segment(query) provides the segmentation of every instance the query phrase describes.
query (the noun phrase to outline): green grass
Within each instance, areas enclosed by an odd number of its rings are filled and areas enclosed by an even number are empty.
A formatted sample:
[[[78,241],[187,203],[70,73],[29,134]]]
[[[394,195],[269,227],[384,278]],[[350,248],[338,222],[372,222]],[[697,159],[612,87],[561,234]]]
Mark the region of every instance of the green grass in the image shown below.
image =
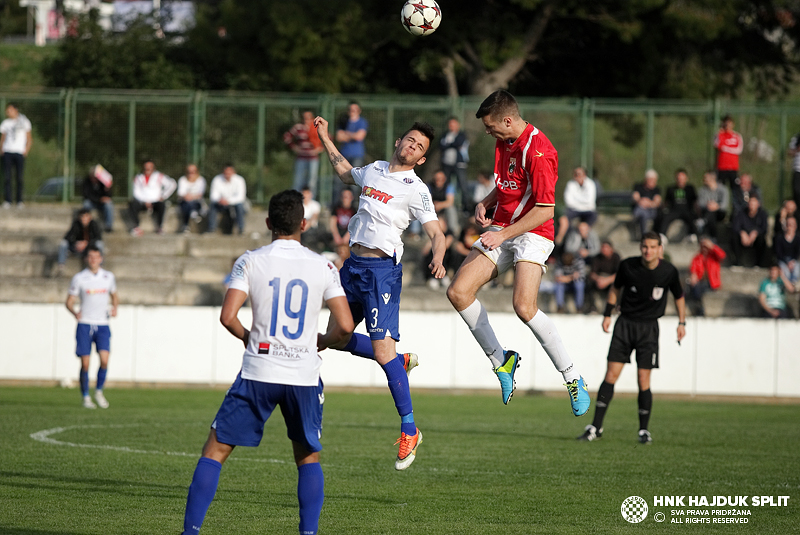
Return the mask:
[[[58,49],[54,46],[39,47],[31,44],[1,44],[0,49],[0,87],[7,89],[12,89],[44,87],[45,83],[41,72],[41,68],[44,61],[55,56]]]
[[[617,396],[607,416],[604,439],[591,444],[574,441],[589,418],[572,418],[566,397],[520,396],[504,407],[497,396],[464,396],[415,393],[415,413],[426,438],[415,463],[403,473],[393,469],[398,420],[389,394],[329,392],[326,397],[322,460],[326,481],[326,499],[320,526],[321,534],[502,534],[565,533],[672,533],[678,530],[707,533],[796,533],[800,495],[800,458],[797,454],[799,406],[654,399],[653,446],[639,446],[637,439],[636,398]],[[209,424],[224,394],[217,390],[109,389],[110,410],[82,410],[75,389],[2,387],[0,393],[0,535],[178,534],[181,528],[187,488]],[[218,492],[204,524],[203,534],[297,533],[296,472],[280,415],[268,422],[266,435],[260,448],[237,448],[223,469]],[[750,507],[749,525],[669,525],[670,507],[653,508],[653,495],[790,495],[789,507]],[[621,502],[630,495],[642,496],[650,505],[650,514],[642,524],[628,524],[620,515]],[[31,439],[32,432],[65,427],[49,437],[70,445],[45,443]],[[656,510],[667,514],[666,524],[652,521]]]

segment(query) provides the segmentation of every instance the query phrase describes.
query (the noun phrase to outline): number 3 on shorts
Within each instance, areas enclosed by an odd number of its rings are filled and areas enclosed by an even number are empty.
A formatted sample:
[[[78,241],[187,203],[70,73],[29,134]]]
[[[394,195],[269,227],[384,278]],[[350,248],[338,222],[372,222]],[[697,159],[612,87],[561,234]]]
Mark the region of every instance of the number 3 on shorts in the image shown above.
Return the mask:
[[[375,328],[377,327],[378,315],[378,308],[373,308],[372,311],[373,318],[371,324],[371,328]]]

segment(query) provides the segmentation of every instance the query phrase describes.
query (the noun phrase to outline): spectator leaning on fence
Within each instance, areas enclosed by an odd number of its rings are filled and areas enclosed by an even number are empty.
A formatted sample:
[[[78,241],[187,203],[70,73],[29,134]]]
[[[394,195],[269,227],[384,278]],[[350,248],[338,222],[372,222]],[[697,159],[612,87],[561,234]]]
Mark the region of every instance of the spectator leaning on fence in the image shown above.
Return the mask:
[[[741,135],[733,129],[734,125],[734,121],[730,115],[727,115],[722,118],[720,128],[715,137],[713,143],[717,153],[717,178],[720,183],[729,185],[734,190],[738,176],[739,168],[739,157],[743,150],[743,139]]]
[[[6,107],[5,112],[7,118],[0,123],[0,159],[2,159],[3,174],[5,182],[5,200],[1,207],[8,209],[14,201],[12,194],[12,169],[16,174],[16,203],[18,208],[24,207],[22,200],[23,193],[24,171],[25,160],[32,146],[32,125],[26,116],[20,113],[16,105],[9,103]]]
[[[243,234],[245,219],[246,185],[245,179],[237,174],[233,164],[226,164],[222,174],[215,176],[211,183],[210,190],[210,204],[208,216],[208,233],[215,232],[217,224],[217,213],[226,209],[231,217],[235,220],[239,234]],[[230,214],[231,209],[234,213]]]
[[[133,187],[133,198],[129,203],[129,214],[134,226],[131,233],[134,237],[140,237],[143,233],[139,225],[139,215],[141,211],[152,211],[157,234],[163,234],[163,221],[166,206],[165,202],[176,189],[176,183],[174,179],[156,170],[154,162],[146,159],[143,163],[143,172],[134,176]]]

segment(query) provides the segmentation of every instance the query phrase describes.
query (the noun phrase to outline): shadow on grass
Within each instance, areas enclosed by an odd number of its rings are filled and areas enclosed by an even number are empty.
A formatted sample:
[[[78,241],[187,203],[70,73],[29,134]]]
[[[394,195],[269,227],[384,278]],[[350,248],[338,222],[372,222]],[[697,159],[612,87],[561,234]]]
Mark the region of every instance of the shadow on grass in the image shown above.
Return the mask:
[[[168,485],[113,479],[74,477],[59,475],[22,472],[0,471],[0,487],[5,487],[40,490],[47,489],[63,492],[80,488],[81,492],[92,491],[101,492],[105,494],[112,493],[123,495],[140,495],[141,489],[148,489],[150,497],[172,497],[185,494],[191,477],[189,473],[186,485]],[[151,493],[154,491],[161,491],[161,493]]]
[[[49,530],[31,529],[15,527],[9,527],[0,525],[0,535],[85,535],[81,532],[71,531],[57,531]]]

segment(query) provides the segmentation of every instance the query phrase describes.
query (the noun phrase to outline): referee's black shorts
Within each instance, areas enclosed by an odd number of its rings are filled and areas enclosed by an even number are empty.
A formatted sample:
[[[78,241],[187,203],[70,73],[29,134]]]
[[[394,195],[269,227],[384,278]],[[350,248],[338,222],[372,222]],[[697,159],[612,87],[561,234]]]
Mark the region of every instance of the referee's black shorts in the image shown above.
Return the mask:
[[[607,360],[613,362],[630,363],[631,352],[635,349],[637,366],[642,369],[653,369],[659,367],[659,325],[657,320],[647,321],[633,321],[621,315],[617,319],[614,328]]]

